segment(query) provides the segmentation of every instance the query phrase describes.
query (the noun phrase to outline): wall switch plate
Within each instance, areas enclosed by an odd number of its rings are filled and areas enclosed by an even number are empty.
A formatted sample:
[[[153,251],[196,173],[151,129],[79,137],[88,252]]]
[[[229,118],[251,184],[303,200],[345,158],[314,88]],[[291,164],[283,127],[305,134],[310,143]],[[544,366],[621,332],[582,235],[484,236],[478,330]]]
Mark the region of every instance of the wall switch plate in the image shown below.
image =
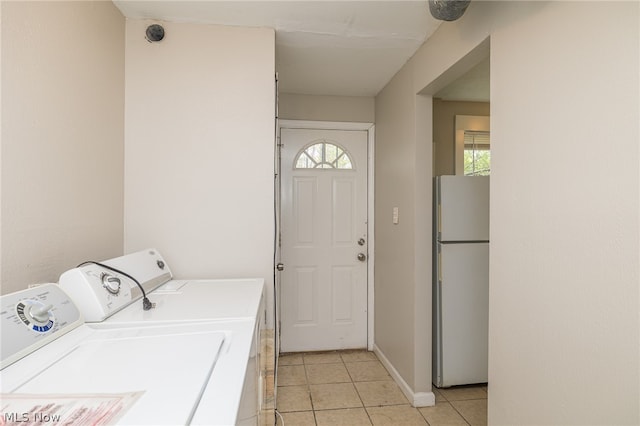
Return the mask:
[[[394,207],[393,210],[393,224],[398,224],[399,222],[399,209],[398,207]]]

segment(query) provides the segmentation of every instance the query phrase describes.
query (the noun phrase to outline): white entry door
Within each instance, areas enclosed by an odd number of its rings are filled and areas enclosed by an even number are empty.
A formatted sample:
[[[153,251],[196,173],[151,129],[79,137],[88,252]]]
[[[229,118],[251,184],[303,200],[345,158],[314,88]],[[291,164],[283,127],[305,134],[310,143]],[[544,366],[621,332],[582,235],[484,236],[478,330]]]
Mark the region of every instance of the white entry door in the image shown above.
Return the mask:
[[[357,131],[294,129],[281,129],[281,213],[282,217],[281,240],[281,257],[284,267],[281,278],[281,352],[367,348],[367,160],[367,131]]]

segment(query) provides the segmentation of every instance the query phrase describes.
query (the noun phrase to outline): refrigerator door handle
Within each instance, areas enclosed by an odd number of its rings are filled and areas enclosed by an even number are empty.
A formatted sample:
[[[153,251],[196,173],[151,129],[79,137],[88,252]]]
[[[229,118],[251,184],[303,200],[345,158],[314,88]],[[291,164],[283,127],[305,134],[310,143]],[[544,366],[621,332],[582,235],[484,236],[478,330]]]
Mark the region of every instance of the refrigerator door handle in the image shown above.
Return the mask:
[[[441,205],[438,201],[437,208],[437,240],[440,241],[441,241],[441,228],[442,230],[441,223]]]
[[[442,285],[442,272],[443,274],[442,267],[442,254],[441,252],[442,250],[440,245],[438,245],[437,250],[437,263],[438,261],[437,267],[438,275],[437,279],[440,286]]]

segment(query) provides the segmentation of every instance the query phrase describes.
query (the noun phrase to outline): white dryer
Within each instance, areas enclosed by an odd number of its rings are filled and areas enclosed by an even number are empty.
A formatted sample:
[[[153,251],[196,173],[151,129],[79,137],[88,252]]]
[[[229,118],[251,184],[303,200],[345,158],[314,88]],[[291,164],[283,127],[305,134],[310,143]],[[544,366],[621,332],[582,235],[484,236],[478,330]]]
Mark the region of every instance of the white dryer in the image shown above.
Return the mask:
[[[218,370],[235,367],[229,361],[223,351],[230,338],[251,336],[251,330],[241,325],[235,327],[212,322],[160,324],[153,323],[132,325],[116,324],[108,327],[85,324],[79,311],[71,299],[59,286],[48,284],[0,297],[2,337],[0,388],[2,395],[2,424],[56,422],[60,424],[89,424],[168,425],[197,423],[219,425],[235,424],[235,416],[227,410],[210,409],[218,404],[235,404],[234,398],[224,396],[228,390],[217,380],[226,374]],[[247,347],[237,352],[249,352]]]
[[[121,257],[98,262],[89,262],[64,273],[60,278],[60,286],[68,292],[88,321],[94,321],[93,327],[101,329],[142,324],[149,325],[184,324],[187,328],[191,324],[203,322],[216,325],[227,334],[217,363],[219,367],[212,376],[217,382],[226,385],[211,389],[210,403],[193,417],[193,423],[210,424],[209,419],[217,412],[228,411],[226,417],[234,421],[226,424],[253,425],[263,422],[260,417],[265,397],[265,365],[262,332],[266,320],[263,298],[264,279],[228,279],[174,280],[167,264],[156,249],[148,249]],[[179,347],[174,350],[174,359],[179,362],[182,352]],[[145,297],[149,299],[146,305],[134,302]]]
[[[100,322],[105,320],[121,322],[134,321],[155,321],[255,319],[263,302],[264,278],[178,280],[173,278],[170,268],[158,251],[154,249],[147,249],[120,257],[99,262],[87,261],[77,267],[62,274],[59,280],[60,285],[75,301],[85,318],[85,322]],[[146,310],[142,304],[132,304],[146,296],[154,307]],[[130,305],[126,313],[117,313]]]

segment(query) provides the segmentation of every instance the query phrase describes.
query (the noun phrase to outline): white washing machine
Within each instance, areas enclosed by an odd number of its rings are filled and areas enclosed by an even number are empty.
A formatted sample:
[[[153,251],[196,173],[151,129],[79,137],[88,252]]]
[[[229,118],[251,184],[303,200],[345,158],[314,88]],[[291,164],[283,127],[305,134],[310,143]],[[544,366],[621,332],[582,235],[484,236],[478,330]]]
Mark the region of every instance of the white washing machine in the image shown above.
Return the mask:
[[[212,376],[220,383],[225,382],[223,394],[212,396],[209,404],[193,417],[193,423],[212,424],[207,420],[216,411],[236,412],[226,418],[234,418],[232,424],[249,425],[262,424],[261,410],[265,396],[265,365],[263,344],[261,333],[266,320],[263,298],[264,279],[186,280],[174,280],[167,264],[156,249],[148,249],[121,257],[100,262],[90,262],[66,272],[60,278],[60,285],[76,303],[88,322],[93,322],[93,327],[103,330],[113,327],[130,326],[142,324],[149,325],[184,324],[187,328],[192,324],[201,322],[214,323],[228,334],[223,344],[218,362],[219,369]],[[180,359],[181,349],[176,349],[173,354],[176,360]],[[148,297],[146,306],[135,301]],[[242,359],[244,366],[235,365]],[[233,403],[227,402],[233,396]]]
[[[229,425],[236,423],[236,413],[222,408],[236,404],[240,386],[228,388],[229,371],[242,371],[247,365],[241,359],[249,355],[251,339],[253,328],[248,321],[222,325],[218,322],[178,323],[101,324],[93,325],[84,323],[80,312],[71,299],[59,286],[49,284],[0,297],[0,317],[2,332],[0,387],[2,394],[1,424],[36,424],[56,421],[60,424],[128,424],[132,425],[193,424]]]

